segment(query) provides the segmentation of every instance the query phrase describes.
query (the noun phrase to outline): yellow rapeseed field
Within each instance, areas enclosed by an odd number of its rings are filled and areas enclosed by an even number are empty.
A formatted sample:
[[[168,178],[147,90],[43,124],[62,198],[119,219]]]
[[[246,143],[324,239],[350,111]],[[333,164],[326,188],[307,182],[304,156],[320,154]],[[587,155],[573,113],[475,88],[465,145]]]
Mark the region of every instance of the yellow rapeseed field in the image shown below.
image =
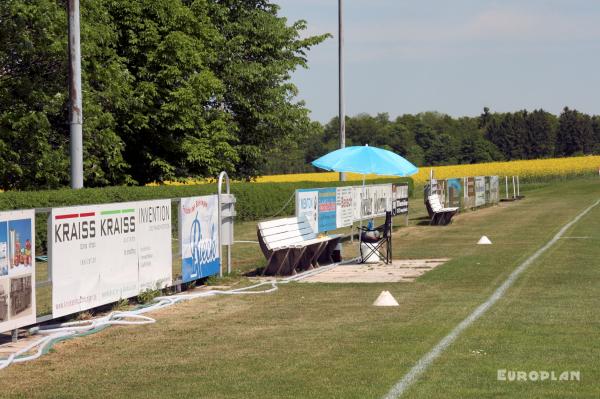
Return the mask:
[[[597,173],[600,169],[600,156],[582,156],[578,157],[542,159],[460,165],[425,167],[420,167],[418,173],[412,176],[416,184],[423,184],[429,179],[430,169],[434,169],[434,176],[439,179],[474,176],[489,176],[493,175],[504,176],[519,176],[522,181],[534,181],[557,177],[564,177]],[[302,181],[325,182],[336,181],[340,178],[338,172],[318,172],[310,173],[271,175],[258,177],[255,181],[260,183],[273,182],[297,182]],[[168,185],[189,185],[209,183],[214,183],[214,179],[191,179],[184,182],[164,182]],[[363,176],[355,173],[347,173],[347,181],[362,181]],[[390,177],[375,175],[366,175],[368,180]],[[158,183],[151,183],[147,185],[158,185]]]
[[[505,176],[518,176],[523,180],[543,180],[549,178],[597,173],[600,168],[600,156],[580,156],[582,157],[559,158],[486,163],[478,164],[425,167],[420,167],[418,173],[412,176],[416,184],[423,184],[429,179],[430,169],[434,169],[434,176],[439,179],[473,176],[488,176],[492,175]],[[256,179],[257,182],[282,182],[315,181],[322,182],[337,181],[339,174],[334,172],[310,173],[262,176]],[[362,180],[362,175],[351,173],[347,173],[347,180]],[[373,179],[382,178],[382,176],[368,175],[366,179]]]

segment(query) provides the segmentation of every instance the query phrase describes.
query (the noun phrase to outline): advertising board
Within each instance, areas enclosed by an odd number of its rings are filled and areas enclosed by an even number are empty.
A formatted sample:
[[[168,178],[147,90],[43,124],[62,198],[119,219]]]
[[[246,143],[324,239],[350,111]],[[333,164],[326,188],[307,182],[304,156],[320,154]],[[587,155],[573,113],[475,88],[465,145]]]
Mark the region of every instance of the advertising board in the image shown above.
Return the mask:
[[[336,210],[337,192],[336,188],[320,188],[318,191],[318,231],[321,232],[335,230],[337,227]]]
[[[392,216],[395,216],[404,214],[408,214],[408,208],[409,204],[408,199],[409,195],[408,184],[404,183],[398,184],[392,184],[392,207],[391,205]]]
[[[385,216],[386,211],[391,210],[392,190],[392,184],[369,185],[364,187],[360,186],[354,186],[353,205],[353,216],[355,221],[369,219],[376,217]]]
[[[323,232],[349,226],[355,221],[376,217],[385,216],[385,212],[392,209],[392,184],[379,184],[381,185],[351,186],[332,188],[296,189],[296,216],[306,218],[315,232]],[[396,204],[400,213],[408,213],[408,184],[399,184],[394,196],[397,195]]]
[[[454,178],[452,179],[448,179],[446,185],[447,189],[447,193],[446,198],[447,202],[445,205],[449,207],[461,207],[461,202],[463,195],[463,178]]]
[[[491,176],[490,179],[490,199],[491,203],[496,204],[499,202],[499,177],[497,176]]]
[[[336,227],[338,228],[347,227],[352,225],[353,219],[353,191],[352,187],[347,186],[345,187],[338,187],[336,190]]]
[[[0,212],[0,332],[4,332],[31,324],[36,323],[35,280],[35,210],[16,211]]]
[[[305,218],[309,223],[315,233],[318,232],[318,204],[319,194],[318,189],[298,189],[295,194],[296,216],[299,218]]]
[[[475,190],[475,178],[473,177],[467,177],[469,178],[465,178],[465,182],[466,186],[464,191],[465,197],[464,209],[465,208],[474,208],[475,206],[475,199],[476,195]]]
[[[82,206],[52,209],[49,220],[49,262],[53,272],[52,299],[54,317],[59,317],[134,296],[147,288],[163,288],[172,281],[171,227],[171,200],[146,201]]]
[[[479,207],[485,205],[486,201],[485,194],[486,196],[485,183],[485,177],[481,176],[477,176],[476,178],[475,176],[475,207]]]
[[[213,195],[206,196],[182,198],[179,209],[179,236],[182,266],[182,282],[188,282],[219,273],[220,261],[220,247],[218,237],[218,195]]]

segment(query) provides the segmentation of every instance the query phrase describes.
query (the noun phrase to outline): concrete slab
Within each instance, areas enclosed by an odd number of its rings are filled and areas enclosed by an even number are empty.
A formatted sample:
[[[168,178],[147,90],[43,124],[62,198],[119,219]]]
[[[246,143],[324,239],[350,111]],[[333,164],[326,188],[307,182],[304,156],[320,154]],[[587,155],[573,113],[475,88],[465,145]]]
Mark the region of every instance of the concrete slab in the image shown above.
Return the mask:
[[[393,260],[391,264],[380,263],[378,264],[352,264],[340,265],[336,267],[298,281],[300,282],[311,283],[378,283],[401,282],[410,282],[432,269],[448,261],[448,258],[439,258],[436,259]]]

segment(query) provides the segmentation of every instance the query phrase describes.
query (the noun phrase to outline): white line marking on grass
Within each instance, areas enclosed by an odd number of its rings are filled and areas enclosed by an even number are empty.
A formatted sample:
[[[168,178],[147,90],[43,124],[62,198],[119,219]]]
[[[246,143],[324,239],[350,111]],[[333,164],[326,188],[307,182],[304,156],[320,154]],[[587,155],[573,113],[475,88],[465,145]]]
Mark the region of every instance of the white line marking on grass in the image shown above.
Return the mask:
[[[516,268],[485,302],[480,305],[466,318],[462,321],[447,335],[440,341],[425,355],[415,364],[405,376],[394,385],[384,398],[387,399],[394,399],[399,397],[406,391],[443,351],[455,341],[461,333],[481,316],[502,297],[522,272],[526,270],[536,259],[558,241],[567,230],[576,223],[592,209],[600,203],[600,199],[579,214],[571,221],[561,228],[559,232],[548,242],[531,256]]]

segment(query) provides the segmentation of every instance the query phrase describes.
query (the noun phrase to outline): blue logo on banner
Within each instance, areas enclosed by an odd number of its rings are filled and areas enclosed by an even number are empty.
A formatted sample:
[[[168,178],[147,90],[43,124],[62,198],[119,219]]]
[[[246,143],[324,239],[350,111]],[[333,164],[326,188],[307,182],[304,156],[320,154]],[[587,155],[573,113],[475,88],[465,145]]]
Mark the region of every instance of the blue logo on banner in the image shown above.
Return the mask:
[[[212,275],[217,274],[219,270],[219,263],[217,233],[214,223],[210,227],[210,237],[203,237],[202,232],[201,224],[197,213],[189,231],[191,256],[182,260],[182,278],[184,282],[188,282],[197,279]]]

